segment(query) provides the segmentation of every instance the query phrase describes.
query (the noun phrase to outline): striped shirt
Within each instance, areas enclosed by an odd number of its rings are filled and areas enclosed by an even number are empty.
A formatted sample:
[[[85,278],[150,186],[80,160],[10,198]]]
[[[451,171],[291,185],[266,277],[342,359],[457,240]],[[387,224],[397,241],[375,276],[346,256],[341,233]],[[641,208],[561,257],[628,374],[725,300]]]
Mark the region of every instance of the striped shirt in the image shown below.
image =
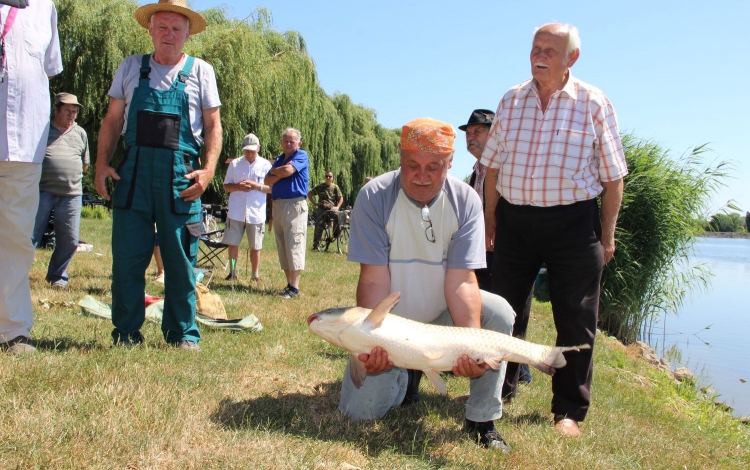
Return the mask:
[[[501,196],[513,204],[545,207],[570,204],[596,197],[603,189],[601,182],[615,181],[624,177],[628,172],[614,108],[602,91],[577,79],[570,75],[566,85],[550,97],[546,112],[542,112],[541,103],[535,81],[531,79],[510,89],[500,102],[481,161],[487,167],[499,169],[497,189]]]

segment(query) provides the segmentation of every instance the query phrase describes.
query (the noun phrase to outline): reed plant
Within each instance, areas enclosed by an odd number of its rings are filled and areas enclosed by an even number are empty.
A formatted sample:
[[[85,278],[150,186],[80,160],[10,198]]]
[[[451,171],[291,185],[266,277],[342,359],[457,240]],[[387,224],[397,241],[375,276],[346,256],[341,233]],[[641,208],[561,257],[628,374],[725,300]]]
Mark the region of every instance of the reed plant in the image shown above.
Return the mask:
[[[549,377],[532,369],[533,383],[523,386],[496,426],[513,448],[508,456],[480,448],[461,431],[465,407],[453,399],[469,392],[467,379],[446,377],[449,396],[440,396],[426,380],[421,385],[422,405],[395,409],[376,422],[349,423],[336,409],[347,353],[309,333],[305,318],[327,307],[354,304],[358,265],[337,254],[308,252],[299,299],[280,300],[273,294],[286,283],[277,261],[273,237],[267,234],[261,256],[262,285],[252,283],[246,268],[246,244],[241,245],[237,281],[224,281],[218,269],[208,287],[221,296],[232,319],[255,313],[266,328],[255,334],[202,329],[201,353],[177,350],[164,344],[158,323],[144,324],[145,345],[132,349],[112,348],[110,322],[82,314],[76,303],[86,294],[109,302],[111,279],[111,220],[83,219],[80,236],[95,246],[92,252],[76,254],[69,268],[71,279],[68,289],[53,289],[43,282],[50,251],[38,249],[30,277],[36,319],[31,338],[38,344],[38,354],[16,357],[0,353],[0,468],[111,469],[204,469],[487,468],[572,469],[747,468],[750,463],[750,430],[691,387],[677,384],[638,358],[638,351],[599,333],[594,353],[593,404],[579,439],[563,438],[551,429]],[[555,334],[549,303],[534,303],[528,340],[552,345]],[[164,287],[151,281],[156,268],[148,268],[147,294],[162,295]]]
[[[724,184],[732,166],[725,162],[706,161],[710,153],[705,146],[698,146],[681,158],[673,159],[667,150],[655,143],[643,140],[626,133],[622,138],[629,172],[625,179],[625,188],[616,233],[616,253],[603,271],[599,321],[601,327],[625,343],[632,343],[648,332],[649,325],[662,315],[674,314],[690,293],[705,288],[710,279],[710,272],[702,265],[690,265],[688,261],[695,239],[703,232],[700,221],[708,207],[711,195]]]

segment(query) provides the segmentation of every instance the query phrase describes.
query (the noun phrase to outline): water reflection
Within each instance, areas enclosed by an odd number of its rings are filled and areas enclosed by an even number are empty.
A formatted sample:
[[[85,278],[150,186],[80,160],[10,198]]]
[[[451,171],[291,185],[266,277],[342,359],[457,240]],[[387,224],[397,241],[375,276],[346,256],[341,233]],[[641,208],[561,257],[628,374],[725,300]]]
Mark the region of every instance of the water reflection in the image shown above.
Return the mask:
[[[655,323],[649,343],[659,355],[671,361],[673,367],[686,366],[697,375],[700,386],[709,386],[717,392],[719,400],[733,407],[735,416],[750,416],[750,349],[747,345],[750,340],[750,296],[750,239],[734,239],[700,238],[690,263],[705,263],[714,275],[708,288],[704,292],[694,293],[679,310],[678,314],[661,319]]]

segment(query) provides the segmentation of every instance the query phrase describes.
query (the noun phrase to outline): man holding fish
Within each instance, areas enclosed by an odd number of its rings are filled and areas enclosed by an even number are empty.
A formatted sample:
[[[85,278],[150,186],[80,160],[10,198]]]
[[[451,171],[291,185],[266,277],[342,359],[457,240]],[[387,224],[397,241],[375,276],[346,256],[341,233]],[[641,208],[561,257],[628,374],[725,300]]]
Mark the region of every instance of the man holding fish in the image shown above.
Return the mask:
[[[479,290],[474,269],[485,267],[484,226],[481,199],[471,187],[447,174],[453,159],[455,132],[450,125],[430,118],[420,118],[403,125],[400,146],[400,169],[377,177],[360,191],[352,213],[348,260],[360,263],[360,275],[357,288],[357,306],[372,309],[392,293],[401,291],[400,301],[392,313],[422,323],[492,330],[509,335],[513,331],[514,313],[509,304],[499,296]],[[369,352],[353,356],[345,371],[339,408],[351,420],[379,419],[393,407],[418,400],[418,388],[421,372],[395,367],[384,348],[376,347]],[[487,364],[462,355],[452,368],[453,375],[470,377],[470,395],[466,405],[466,430],[484,447],[508,452],[509,448],[495,428],[493,420],[502,417],[501,391],[507,362]],[[364,369],[367,377],[357,385],[352,379],[352,373]],[[436,374],[427,374],[433,383],[441,380]]]

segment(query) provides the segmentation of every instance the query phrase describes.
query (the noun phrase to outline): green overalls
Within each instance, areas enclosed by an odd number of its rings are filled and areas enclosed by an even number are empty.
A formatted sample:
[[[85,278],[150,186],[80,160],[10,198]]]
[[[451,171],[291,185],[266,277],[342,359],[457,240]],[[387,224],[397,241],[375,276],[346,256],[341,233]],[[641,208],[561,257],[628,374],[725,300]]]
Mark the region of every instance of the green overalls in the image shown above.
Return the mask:
[[[120,178],[116,183],[112,197],[113,217],[112,249],[113,255],[112,294],[113,342],[142,342],[139,331],[145,319],[145,273],[154,251],[154,222],[158,230],[160,247],[165,269],[165,298],[162,328],[165,340],[172,344],[190,340],[198,343],[200,334],[195,318],[195,275],[193,269],[196,262],[199,237],[201,233],[200,200],[186,202],[178,194],[193,184],[183,176],[196,168],[199,149],[191,128],[188,95],[183,91],[195,58],[187,56],[185,64],[169,90],[162,91],[150,88],[149,81],[150,66],[148,54],[143,56],[139,85],[135,88],[129,110],[125,137],[126,153],[117,171]]]

